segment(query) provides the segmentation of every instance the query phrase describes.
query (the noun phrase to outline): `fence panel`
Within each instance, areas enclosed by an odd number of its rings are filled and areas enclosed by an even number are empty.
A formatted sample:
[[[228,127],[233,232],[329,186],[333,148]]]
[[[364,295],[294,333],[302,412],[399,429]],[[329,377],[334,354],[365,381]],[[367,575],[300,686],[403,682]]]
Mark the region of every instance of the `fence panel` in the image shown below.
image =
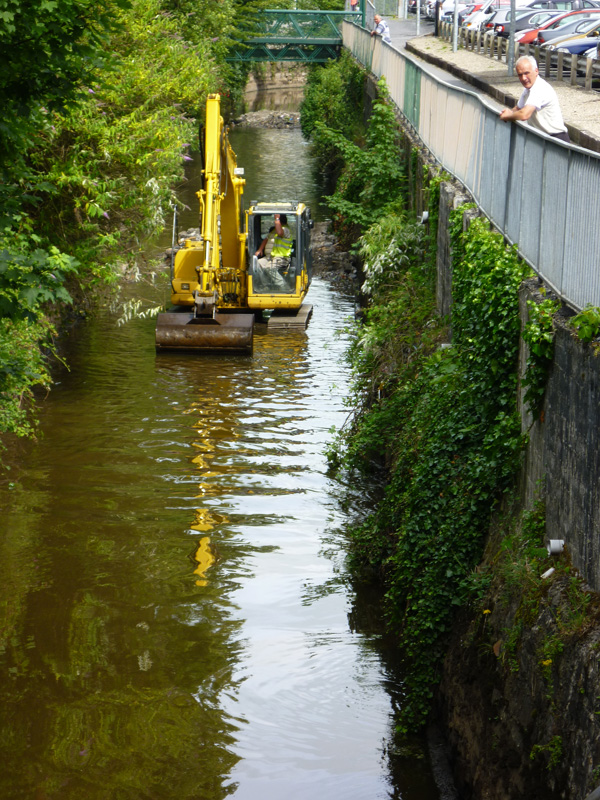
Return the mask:
[[[546,281],[562,294],[564,281],[563,272],[565,261],[565,245],[566,225],[565,206],[561,199],[566,196],[570,167],[570,156],[568,148],[554,147],[546,147],[544,151],[543,170],[541,177],[541,211],[539,232],[539,263],[544,265],[544,274]],[[529,214],[528,205],[524,205],[523,214]]]
[[[557,203],[564,204],[566,225],[564,262],[568,267],[568,277],[565,282],[575,307],[582,308],[587,304],[600,305],[597,298],[600,294],[600,238],[597,234],[598,220],[598,201],[600,182],[600,160],[590,151],[587,158],[574,158],[571,152],[568,186],[557,186]]]
[[[508,240],[517,244],[520,254],[562,299],[578,311],[588,304],[600,306],[600,238],[596,228],[600,213],[600,155],[582,148],[562,143],[523,124],[504,123],[499,118],[499,107],[471,90],[446,82],[438,73],[410,55],[380,41],[372,41],[368,32],[346,21],[343,25],[344,44],[363,65],[378,77],[386,76],[392,99],[426,146],[445,169],[463,183],[483,212]]]

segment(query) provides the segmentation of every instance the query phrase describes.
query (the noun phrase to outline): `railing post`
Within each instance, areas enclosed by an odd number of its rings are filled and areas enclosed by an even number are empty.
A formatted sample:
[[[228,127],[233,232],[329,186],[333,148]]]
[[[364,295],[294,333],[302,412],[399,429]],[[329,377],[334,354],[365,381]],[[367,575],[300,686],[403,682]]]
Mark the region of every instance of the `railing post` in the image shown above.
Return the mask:
[[[586,58],[585,81],[585,90],[591,90],[592,86],[594,59],[590,57]]]
[[[563,79],[564,54],[563,51],[559,51],[557,59],[557,81],[561,82]]]
[[[548,49],[546,49],[545,54],[544,76],[547,80],[550,76],[551,68],[551,58],[552,52]]]
[[[577,74],[578,56],[575,54],[571,54],[571,71],[570,82],[571,86],[577,86]]]

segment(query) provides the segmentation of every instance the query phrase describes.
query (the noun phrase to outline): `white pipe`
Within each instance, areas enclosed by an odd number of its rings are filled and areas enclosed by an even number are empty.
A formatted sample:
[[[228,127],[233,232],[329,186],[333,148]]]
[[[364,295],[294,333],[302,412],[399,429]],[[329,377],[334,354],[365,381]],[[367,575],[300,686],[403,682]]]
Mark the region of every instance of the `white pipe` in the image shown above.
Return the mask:
[[[563,552],[564,548],[564,540],[553,540],[548,540],[547,549],[548,555],[557,555]]]

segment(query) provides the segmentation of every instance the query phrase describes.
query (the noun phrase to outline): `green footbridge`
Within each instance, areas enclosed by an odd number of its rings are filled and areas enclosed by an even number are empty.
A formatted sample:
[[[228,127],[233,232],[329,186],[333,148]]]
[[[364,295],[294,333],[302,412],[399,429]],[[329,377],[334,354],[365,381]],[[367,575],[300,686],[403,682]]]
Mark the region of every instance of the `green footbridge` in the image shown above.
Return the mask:
[[[233,62],[245,62],[268,61],[272,62],[289,61],[309,63],[319,63],[338,58],[342,47],[342,38],[341,27],[343,20],[352,20],[364,26],[364,10],[353,12],[345,11],[266,9],[258,13],[253,26],[230,51],[226,61]]]

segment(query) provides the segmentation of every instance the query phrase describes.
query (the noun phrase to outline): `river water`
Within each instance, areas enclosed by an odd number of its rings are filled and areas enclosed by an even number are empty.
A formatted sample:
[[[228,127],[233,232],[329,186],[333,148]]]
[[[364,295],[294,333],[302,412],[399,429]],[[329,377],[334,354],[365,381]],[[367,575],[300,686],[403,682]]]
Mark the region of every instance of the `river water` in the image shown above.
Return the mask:
[[[343,424],[349,377],[344,357],[348,337],[340,330],[353,313],[353,301],[315,279],[308,296],[315,309],[307,332],[256,333],[254,356],[155,354],[153,319],[135,319],[120,327],[109,308],[73,330],[65,343],[66,368],[49,396],[41,401],[39,439],[23,446],[0,490],[2,521],[0,572],[0,798],[219,800],[229,795],[241,800],[372,800],[379,798],[434,800],[438,796],[419,748],[400,752],[394,742],[393,712],[402,695],[401,676],[367,602],[355,594],[345,568],[343,526],[369,502],[360,487],[354,487],[354,500],[326,472],[325,451],[332,427]],[[319,210],[318,193],[298,131],[235,131],[233,144],[256,199],[303,197]]]

